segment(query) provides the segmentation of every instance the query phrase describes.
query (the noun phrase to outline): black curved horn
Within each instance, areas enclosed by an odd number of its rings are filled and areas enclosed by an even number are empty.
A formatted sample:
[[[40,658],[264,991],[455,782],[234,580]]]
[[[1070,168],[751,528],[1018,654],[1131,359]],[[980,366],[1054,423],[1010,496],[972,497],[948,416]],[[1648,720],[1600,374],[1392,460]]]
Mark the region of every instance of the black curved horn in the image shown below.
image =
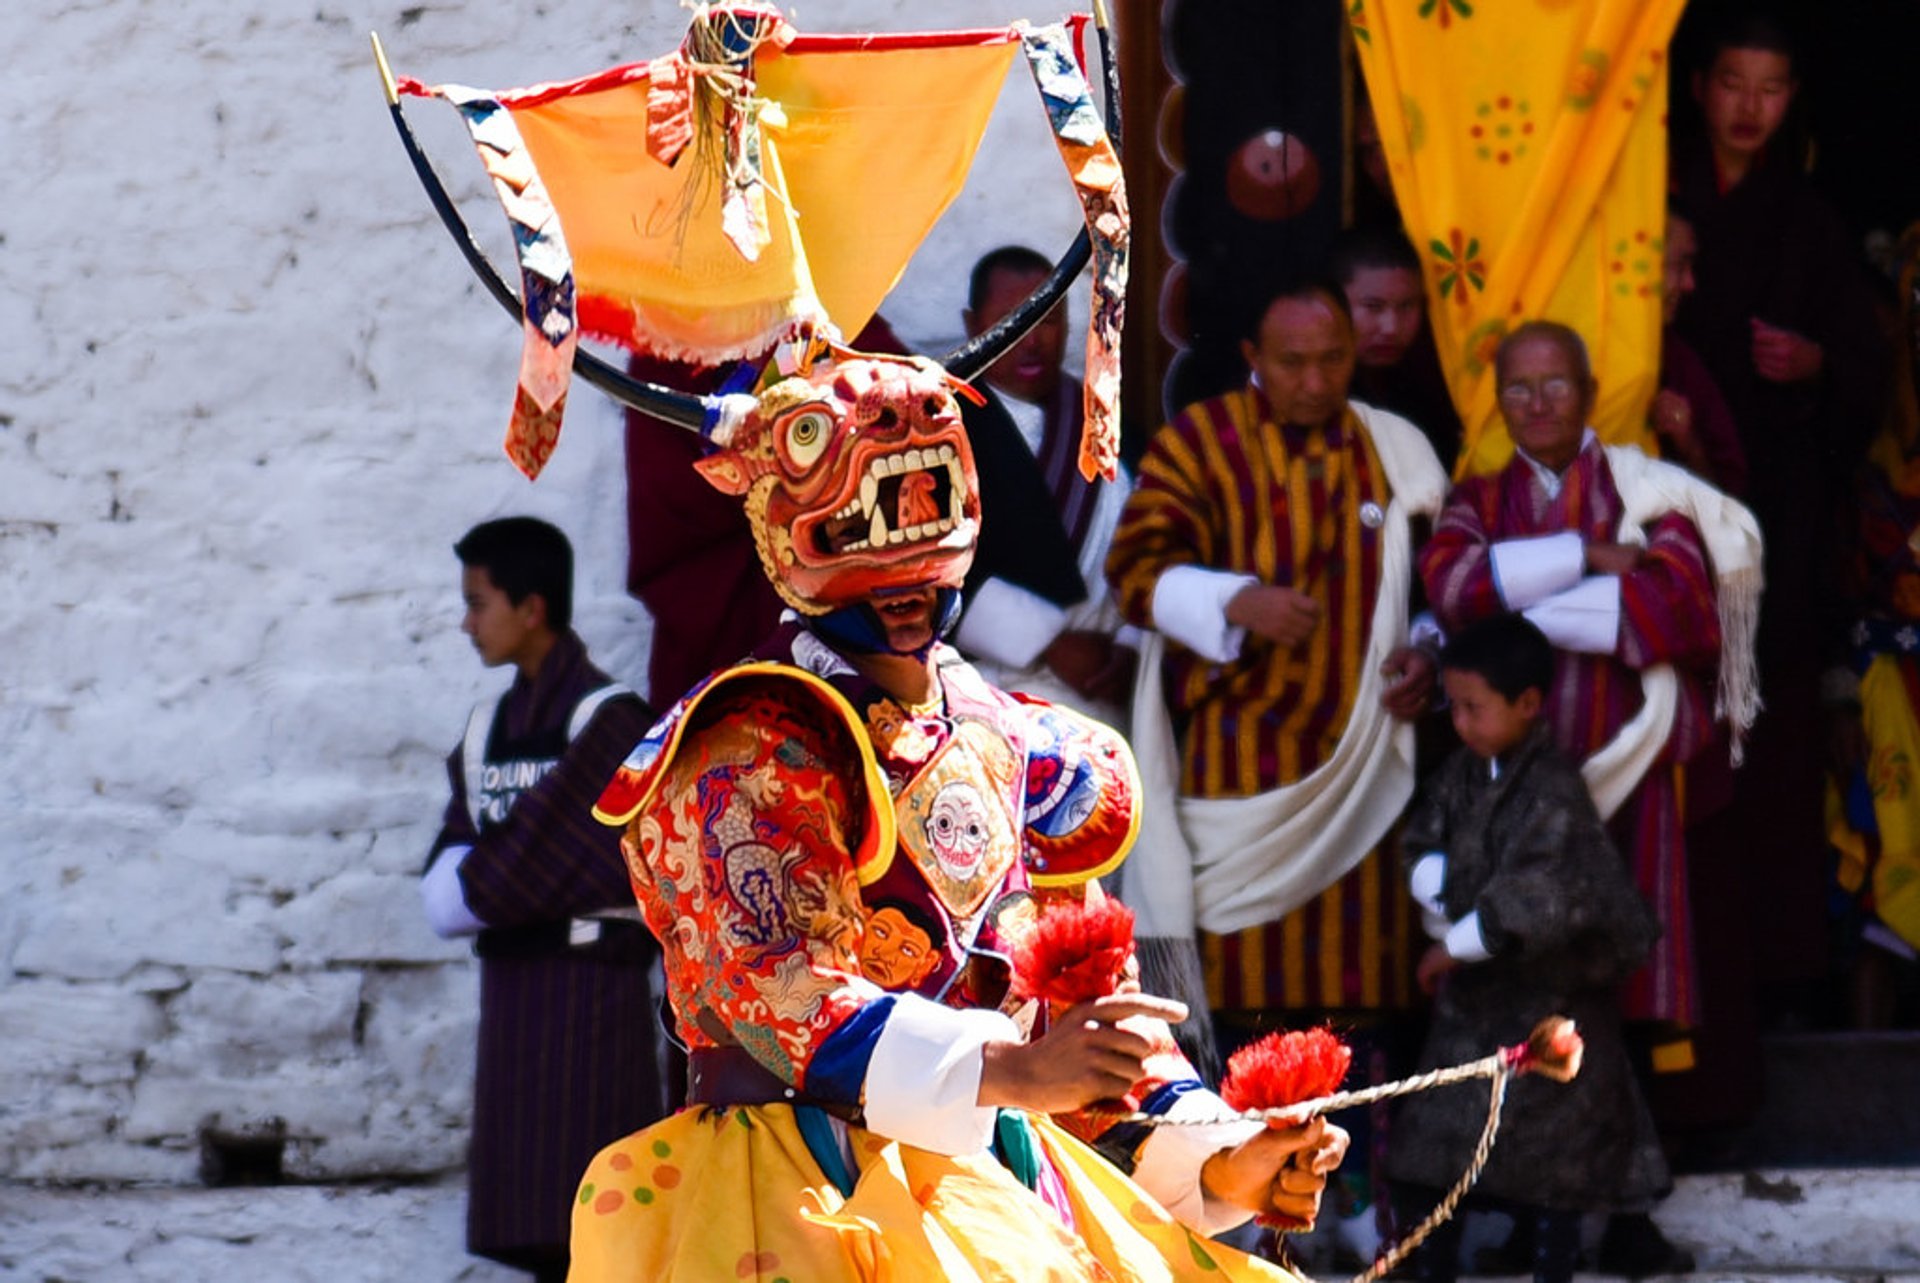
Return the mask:
[[[955,377],[970,380],[1005,353],[1057,305],[1092,256],[1089,232],[1083,227],[1047,277],[1029,297],[985,331],[941,358],[941,364]],[[1117,151],[1121,141],[1121,99],[1118,69],[1112,55],[1112,40],[1103,5],[1096,4],[1096,32],[1103,66],[1108,135]]]
[[[479,280],[517,323],[524,320],[524,309],[518,296],[486,258],[410,128],[377,35],[373,39],[375,56],[383,79],[390,113],[416,174],[442,222]],[[706,426],[707,400],[636,378],[583,349],[576,348],[572,366],[578,376],[624,405],[698,432]]]

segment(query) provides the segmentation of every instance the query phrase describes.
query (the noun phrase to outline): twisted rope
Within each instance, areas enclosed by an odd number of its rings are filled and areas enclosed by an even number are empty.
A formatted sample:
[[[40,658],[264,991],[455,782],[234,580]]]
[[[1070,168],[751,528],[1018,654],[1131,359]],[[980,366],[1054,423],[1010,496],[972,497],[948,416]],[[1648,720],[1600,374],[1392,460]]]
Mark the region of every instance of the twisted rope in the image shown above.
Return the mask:
[[[1148,1125],[1211,1125],[1241,1121],[1255,1121],[1271,1125],[1288,1122],[1303,1123],[1319,1115],[1481,1078],[1503,1079],[1511,1075],[1525,1046],[1501,1050],[1481,1059],[1374,1086],[1336,1093],[1280,1107],[1249,1111],[1228,1111],[1208,1116],[1174,1119],[1158,1115],[1135,1112],[1110,1116],[1113,1123],[1138,1123]]]
[[[1489,1059],[1499,1062],[1491,1077],[1487,1118],[1469,1164],[1461,1176],[1426,1218],[1375,1259],[1367,1269],[1354,1277],[1351,1283],[1374,1283],[1392,1270],[1414,1250],[1437,1228],[1453,1216],[1460,1202],[1477,1182],[1489,1158],[1499,1129],[1507,1089],[1513,1072],[1502,1054]]]
[[[1237,1121],[1256,1121],[1269,1125],[1285,1122],[1298,1124],[1328,1113],[1483,1078],[1490,1079],[1487,1118],[1467,1168],[1430,1213],[1349,1283],[1374,1283],[1396,1267],[1437,1228],[1451,1218],[1484,1171],[1496,1140],[1509,1084],[1517,1068],[1525,1062],[1526,1047],[1523,1043],[1477,1060],[1362,1089],[1342,1092],[1280,1107],[1251,1111],[1234,1111],[1207,1117],[1174,1119],[1135,1112],[1117,1117],[1116,1122],[1152,1125],[1209,1125]]]

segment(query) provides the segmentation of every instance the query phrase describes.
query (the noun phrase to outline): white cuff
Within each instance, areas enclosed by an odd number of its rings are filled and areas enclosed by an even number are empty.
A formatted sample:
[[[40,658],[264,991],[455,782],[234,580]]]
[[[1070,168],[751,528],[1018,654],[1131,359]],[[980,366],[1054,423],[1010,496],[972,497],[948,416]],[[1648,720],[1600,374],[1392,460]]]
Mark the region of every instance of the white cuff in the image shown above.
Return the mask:
[[[1424,853],[1415,863],[1409,875],[1410,894],[1421,907],[1440,912],[1440,897],[1444,889],[1447,861],[1445,853],[1437,850]]]
[[[975,1153],[986,1147],[992,1136],[997,1110],[977,1105],[983,1063],[982,1048],[989,1042],[1018,1042],[1021,1036],[1010,1018],[992,1010],[955,1010],[910,993],[898,994],[869,1060],[863,1100],[867,1125],[872,1131],[902,1143],[948,1156]]]
[[[1209,1237],[1243,1223],[1253,1215],[1250,1211],[1207,1195],[1200,1177],[1205,1161],[1220,1150],[1235,1147],[1263,1129],[1263,1124],[1252,1121],[1228,1122],[1155,1127],[1140,1152],[1132,1179],[1182,1224]],[[1211,1091],[1197,1090],[1178,1097],[1165,1116],[1170,1119],[1214,1118],[1230,1112],[1224,1102]]]
[[[1067,624],[1067,610],[1028,590],[1003,579],[992,578],[982,583],[968,604],[951,639],[954,646],[966,654],[1012,668],[1030,667]]]
[[[1259,583],[1254,576],[1193,566],[1177,566],[1163,573],[1154,586],[1151,611],[1156,630],[1213,663],[1228,663],[1238,659],[1247,632],[1228,623],[1225,616],[1227,605],[1242,588]]]
[[[1616,575],[1591,576],[1573,587],[1539,602],[1524,611],[1525,617],[1539,628],[1556,648],[1584,653],[1613,654],[1617,649],[1620,623],[1620,581]]]
[[[459,878],[459,866],[472,847],[462,845],[447,847],[440,852],[422,879],[420,887],[425,915],[432,930],[441,938],[455,938],[477,934],[486,924],[472,913],[464,898],[464,890]]]
[[[1446,869],[1446,855],[1439,851],[1430,851],[1419,858],[1414,865],[1409,876],[1410,893],[1421,913],[1423,929],[1430,938],[1436,941],[1445,941],[1450,925],[1439,899],[1444,888]]]
[[[1420,648],[1443,649],[1447,640],[1446,635],[1433,612],[1427,609],[1415,616],[1409,626],[1408,645]]]
[[[1457,961],[1467,963],[1483,961],[1493,956],[1483,935],[1477,909],[1469,913],[1449,928],[1445,935],[1444,944],[1448,954]]]
[[[1524,610],[1539,601],[1579,583],[1584,572],[1584,544],[1578,533],[1569,531],[1538,537],[1498,541],[1491,545],[1492,572],[1496,589],[1508,610]]]

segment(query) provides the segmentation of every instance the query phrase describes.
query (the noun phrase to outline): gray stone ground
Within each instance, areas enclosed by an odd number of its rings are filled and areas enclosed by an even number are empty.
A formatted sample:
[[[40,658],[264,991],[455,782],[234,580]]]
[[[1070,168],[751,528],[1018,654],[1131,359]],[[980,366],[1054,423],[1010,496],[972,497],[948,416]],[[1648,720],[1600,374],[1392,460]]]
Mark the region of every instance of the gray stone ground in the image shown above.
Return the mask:
[[[411,1186],[311,1186],[221,1190],[154,1189],[111,1191],[0,1186],[0,1279],[8,1283],[219,1283],[522,1283],[527,1276],[466,1255],[462,1247],[464,1187],[456,1182]]]

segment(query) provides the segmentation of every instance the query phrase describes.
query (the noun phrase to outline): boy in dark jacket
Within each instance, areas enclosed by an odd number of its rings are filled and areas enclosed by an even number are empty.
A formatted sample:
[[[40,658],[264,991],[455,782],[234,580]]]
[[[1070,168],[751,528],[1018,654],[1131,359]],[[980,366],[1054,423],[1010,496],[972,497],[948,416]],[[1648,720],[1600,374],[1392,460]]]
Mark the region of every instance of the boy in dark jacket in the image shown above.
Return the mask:
[[[1434,941],[1419,965],[1420,984],[1435,997],[1433,1023],[1420,1061],[1423,1070],[1471,1059],[1490,1047],[1523,1041],[1538,1020],[1555,1013],[1573,1017],[1587,1041],[1584,1068],[1569,1086],[1532,1078],[1510,1085],[1505,1122],[1475,1195],[1504,1203],[1535,1230],[1535,1279],[1566,1280],[1574,1272],[1582,1212],[1645,1207],[1671,1185],[1669,1175],[1621,1037],[1616,988],[1646,957],[1659,928],[1607,834],[1577,767],[1555,749],[1538,714],[1553,670],[1553,648],[1536,627],[1517,614],[1490,618],[1462,632],[1442,654],[1442,679],[1462,745],[1431,779],[1402,836],[1412,889]],[[1388,1167],[1408,1211],[1425,1212],[1467,1167],[1486,1118],[1484,1087],[1460,1084],[1408,1099],[1392,1130]],[[1449,1282],[1455,1277],[1459,1232],[1456,1220],[1430,1238],[1417,1259],[1421,1279]]]

